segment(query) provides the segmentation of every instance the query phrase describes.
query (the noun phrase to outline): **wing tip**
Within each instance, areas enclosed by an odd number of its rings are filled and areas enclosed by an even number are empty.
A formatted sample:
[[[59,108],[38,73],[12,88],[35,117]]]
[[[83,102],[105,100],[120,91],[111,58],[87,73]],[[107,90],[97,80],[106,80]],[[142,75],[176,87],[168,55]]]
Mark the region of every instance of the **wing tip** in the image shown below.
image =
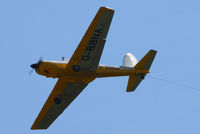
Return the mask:
[[[43,128],[31,128],[31,130],[46,130]]]
[[[33,130],[37,130],[38,128],[33,124],[31,128],[29,129]]]
[[[100,9],[105,10],[111,11],[114,12],[114,9],[113,9],[109,7],[103,6],[101,7],[100,8]]]
[[[157,50],[151,49],[150,52],[157,53]]]
[[[38,129],[32,126],[30,129],[32,130],[36,130]]]
[[[35,121],[34,123],[31,127],[30,129],[33,130],[44,130],[48,128],[49,127],[43,127],[39,126],[39,123],[38,125]]]
[[[44,130],[48,128],[38,128],[34,126],[33,126],[29,129],[34,130]]]

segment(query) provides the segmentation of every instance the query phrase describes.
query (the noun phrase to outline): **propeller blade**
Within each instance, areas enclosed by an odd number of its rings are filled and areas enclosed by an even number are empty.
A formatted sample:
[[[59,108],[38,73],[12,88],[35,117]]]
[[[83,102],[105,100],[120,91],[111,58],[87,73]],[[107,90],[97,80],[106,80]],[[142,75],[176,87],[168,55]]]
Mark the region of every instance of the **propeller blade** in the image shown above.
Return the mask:
[[[31,68],[35,69],[39,69],[39,67],[41,64],[43,60],[42,61],[42,57],[41,56],[37,63],[33,64],[30,65]]]
[[[34,69],[32,69],[28,72],[29,76],[33,75],[32,74]]]

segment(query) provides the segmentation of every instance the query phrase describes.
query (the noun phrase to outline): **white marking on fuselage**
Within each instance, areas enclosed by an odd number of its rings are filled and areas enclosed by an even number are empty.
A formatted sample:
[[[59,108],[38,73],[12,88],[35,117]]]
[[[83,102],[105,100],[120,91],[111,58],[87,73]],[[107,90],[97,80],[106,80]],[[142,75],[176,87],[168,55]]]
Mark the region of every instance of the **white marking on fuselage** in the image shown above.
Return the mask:
[[[43,60],[43,62],[56,63],[63,64],[67,64],[69,62],[67,61],[51,61]]]

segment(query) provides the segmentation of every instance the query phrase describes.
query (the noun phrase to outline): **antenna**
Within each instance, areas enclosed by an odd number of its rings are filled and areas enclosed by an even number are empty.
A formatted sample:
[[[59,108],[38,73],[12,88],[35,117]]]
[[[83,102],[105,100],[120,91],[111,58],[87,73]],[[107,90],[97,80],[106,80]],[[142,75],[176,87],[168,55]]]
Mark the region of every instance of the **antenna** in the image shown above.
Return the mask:
[[[63,56],[61,60],[64,61],[65,56],[64,58]]]
[[[168,80],[161,78],[153,76],[149,76],[149,74],[147,77],[157,80],[161,81],[175,85],[180,86],[185,88],[189,88],[197,91],[200,91],[200,89],[187,85],[180,83],[174,81]]]

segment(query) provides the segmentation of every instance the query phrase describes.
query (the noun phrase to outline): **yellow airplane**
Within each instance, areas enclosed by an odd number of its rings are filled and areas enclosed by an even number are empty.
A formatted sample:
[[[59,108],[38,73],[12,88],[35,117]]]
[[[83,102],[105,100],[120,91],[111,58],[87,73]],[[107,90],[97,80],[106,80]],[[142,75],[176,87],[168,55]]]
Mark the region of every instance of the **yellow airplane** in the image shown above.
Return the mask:
[[[81,92],[88,84],[97,78],[106,77],[125,76],[129,76],[127,88],[127,92],[134,91],[149,71],[151,65],[153,61],[156,54],[156,50],[150,50],[138,63],[136,58],[130,53],[126,54],[124,57],[123,66],[117,67],[111,66],[99,65],[100,58],[106,41],[106,37],[111,23],[114,12],[114,10],[106,7],[100,7],[95,17],[86,32],[80,43],[69,61],[65,59],[61,61],[49,61],[41,60],[36,63],[30,66],[39,74],[47,77],[58,78],[58,80],[55,86],[43,107],[31,128],[32,129],[47,129],[57,118],[70,104]]]

